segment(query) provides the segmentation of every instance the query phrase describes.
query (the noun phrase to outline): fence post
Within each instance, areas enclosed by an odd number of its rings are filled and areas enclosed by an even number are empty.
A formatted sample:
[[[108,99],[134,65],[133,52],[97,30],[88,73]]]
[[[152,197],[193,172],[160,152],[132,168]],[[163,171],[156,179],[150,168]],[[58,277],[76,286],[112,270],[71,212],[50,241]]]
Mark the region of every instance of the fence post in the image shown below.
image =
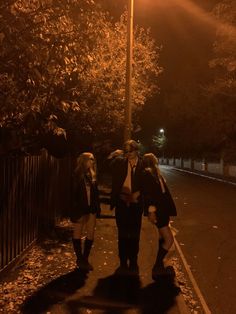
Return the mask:
[[[202,171],[207,172],[207,164],[205,158],[202,159],[202,164],[201,169]]]
[[[220,161],[222,171],[222,175],[227,176],[229,176],[229,164],[225,163],[224,159],[222,157]]]

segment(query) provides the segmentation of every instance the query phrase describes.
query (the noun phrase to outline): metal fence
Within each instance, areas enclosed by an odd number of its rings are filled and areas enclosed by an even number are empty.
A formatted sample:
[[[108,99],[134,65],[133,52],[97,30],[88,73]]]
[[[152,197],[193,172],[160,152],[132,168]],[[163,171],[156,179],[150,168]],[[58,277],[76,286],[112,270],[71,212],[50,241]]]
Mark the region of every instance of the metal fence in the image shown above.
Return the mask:
[[[0,272],[4,270],[30,246],[37,238],[40,231],[44,232],[54,227],[55,221],[66,215],[70,205],[71,158],[66,158],[60,160],[44,154],[40,156],[4,157],[0,157]]]

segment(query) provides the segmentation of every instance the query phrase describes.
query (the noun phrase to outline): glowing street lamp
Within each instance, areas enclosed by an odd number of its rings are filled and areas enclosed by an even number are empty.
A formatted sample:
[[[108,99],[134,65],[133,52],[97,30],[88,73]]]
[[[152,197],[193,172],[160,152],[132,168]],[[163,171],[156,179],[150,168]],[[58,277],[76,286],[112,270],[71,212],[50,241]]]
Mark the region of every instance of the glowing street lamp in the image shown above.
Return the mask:
[[[164,135],[164,129],[162,127],[159,131],[159,132],[163,137]]]
[[[162,159],[164,159],[164,151],[166,142],[165,131],[163,128],[160,128],[159,131],[160,136],[159,134],[159,140],[161,144],[161,147],[160,147],[162,151]]]
[[[128,0],[128,10],[127,31],[127,46],[126,67],[126,84],[125,105],[125,120],[124,139],[125,141],[131,138],[132,118],[132,74],[133,52],[133,14],[134,0]]]

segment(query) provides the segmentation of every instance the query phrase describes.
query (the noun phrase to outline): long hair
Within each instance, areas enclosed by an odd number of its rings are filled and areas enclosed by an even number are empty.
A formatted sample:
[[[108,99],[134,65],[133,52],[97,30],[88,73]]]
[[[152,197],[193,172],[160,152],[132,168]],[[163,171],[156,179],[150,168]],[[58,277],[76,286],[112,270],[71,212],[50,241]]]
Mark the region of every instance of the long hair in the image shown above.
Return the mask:
[[[89,173],[91,176],[92,182],[94,182],[96,181],[97,169],[95,159],[93,154],[89,152],[85,152],[81,154],[80,154],[76,161],[75,173],[79,178],[80,179],[84,179],[86,174],[89,172]],[[90,169],[86,167],[87,163],[90,160],[94,160],[93,165]]]
[[[165,187],[163,181],[165,182],[165,180],[162,176],[158,165],[158,158],[152,153],[148,153],[143,156],[143,163],[146,171],[148,171],[157,179],[155,180],[159,180],[161,187],[163,193],[165,193]]]
[[[158,165],[158,158],[152,153],[145,153],[143,157],[143,161],[145,169],[150,172],[156,177],[158,177],[160,175],[160,171]]]

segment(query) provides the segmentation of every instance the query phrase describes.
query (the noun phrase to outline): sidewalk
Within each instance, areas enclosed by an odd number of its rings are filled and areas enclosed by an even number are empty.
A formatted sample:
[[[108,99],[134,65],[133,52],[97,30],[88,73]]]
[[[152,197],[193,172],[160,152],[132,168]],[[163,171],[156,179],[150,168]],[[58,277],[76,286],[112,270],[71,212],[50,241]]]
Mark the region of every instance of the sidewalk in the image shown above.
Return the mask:
[[[71,242],[71,224],[62,225],[57,228],[57,238],[42,244],[43,253],[32,252],[33,256],[28,257],[27,265],[23,266],[17,279],[9,284],[10,288],[8,297],[14,296],[20,298],[17,302],[20,307],[20,311],[12,299],[8,299],[1,313],[13,313],[38,314],[42,313],[53,314],[133,314],[184,314],[188,313],[179,287],[174,278],[162,278],[159,282],[154,282],[151,277],[151,269],[155,259],[157,238],[155,227],[150,224],[144,216],[143,221],[141,235],[139,261],[140,273],[139,277],[133,276],[124,277],[114,274],[119,262],[117,254],[117,236],[114,213],[109,210],[109,205],[102,204],[101,218],[97,219],[96,235],[90,260],[95,270],[86,274],[75,269],[75,259]],[[169,263],[174,254],[173,250],[169,255]],[[0,292],[6,292],[6,284],[5,290],[0,288]],[[9,308],[9,301],[12,306]]]
[[[116,228],[114,216],[114,212],[111,212],[108,205],[102,204],[102,216],[97,222],[95,241],[90,260],[94,267],[94,271],[84,274],[78,271],[72,271],[56,279],[47,286],[42,287],[33,297],[28,299],[25,305],[23,313],[39,313],[36,308],[37,304],[45,301],[45,295],[52,300],[45,309],[44,307],[44,313],[58,314],[77,313],[83,314],[87,313],[96,314],[104,313],[109,314],[122,313],[165,314],[163,313],[174,314],[186,313],[185,309],[180,308],[182,300],[180,302],[181,294],[180,290],[172,278],[164,278],[158,282],[153,282],[151,275],[151,269],[155,258],[156,250],[157,236],[155,228],[144,217],[142,228],[140,246],[140,254],[139,258],[140,274],[139,278],[134,276],[124,277],[115,275],[115,271],[118,267],[117,244]]]

